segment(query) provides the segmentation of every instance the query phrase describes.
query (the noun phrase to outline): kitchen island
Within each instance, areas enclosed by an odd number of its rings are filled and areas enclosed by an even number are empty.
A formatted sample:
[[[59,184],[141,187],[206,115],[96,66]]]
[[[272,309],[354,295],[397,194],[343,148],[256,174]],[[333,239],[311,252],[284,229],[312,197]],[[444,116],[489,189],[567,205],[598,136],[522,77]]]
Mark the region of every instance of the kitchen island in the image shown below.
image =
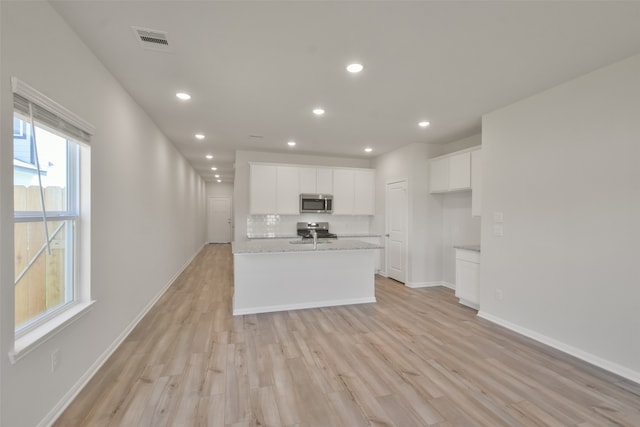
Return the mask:
[[[232,247],[234,258],[234,282],[233,315],[238,315],[299,309],[375,302],[374,253],[383,246],[355,240],[331,240],[319,243],[315,250],[312,243],[303,243],[299,240],[260,239],[254,240],[233,242]]]

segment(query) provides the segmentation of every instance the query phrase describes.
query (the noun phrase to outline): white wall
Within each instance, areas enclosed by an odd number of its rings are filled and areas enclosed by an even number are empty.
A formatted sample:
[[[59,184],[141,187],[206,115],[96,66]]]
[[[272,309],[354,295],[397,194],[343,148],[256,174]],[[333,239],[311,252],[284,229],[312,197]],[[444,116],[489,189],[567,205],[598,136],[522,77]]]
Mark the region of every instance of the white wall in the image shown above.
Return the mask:
[[[372,165],[369,159],[359,159],[336,157],[308,155],[275,153],[251,151],[237,151],[235,162],[234,195],[234,207],[235,225],[234,240],[243,240],[247,238],[247,218],[249,215],[249,162],[283,163],[292,164],[324,166],[351,167],[368,168]],[[326,219],[339,227],[345,224],[338,224],[339,221],[349,221],[345,216],[332,215]],[[307,216],[300,216],[301,220],[306,220]],[[295,229],[290,231],[295,234]]]
[[[0,194],[1,241],[0,246],[0,324],[1,426],[34,426],[48,421],[93,365],[104,357],[111,346],[202,246],[205,240],[205,184],[149,118],[62,20],[47,2],[0,2],[1,23]],[[94,124],[98,130],[92,140],[91,184],[92,188],[92,273],[91,277],[92,297],[97,300],[93,310],[13,365],[9,363],[7,355],[13,340],[13,298],[12,157],[12,103],[9,76],[16,76]],[[60,349],[60,367],[55,373],[51,373],[51,352]]]
[[[640,273],[639,264],[640,220],[640,54],[596,71],[487,115],[483,119],[484,190],[483,195],[481,283],[481,314],[640,382]],[[492,236],[492,212],[504,212],[504,237]],[[496,289],[502,290],[503,300],[496,299]]]
[[[459,245],[480,245],[480,218],[471,216],[471,191],[463,191],[435,195],[442,200],[442,226],[443,230],[442,251],[442,280],[451,288],[455,283],[455,252],[452,246]],[[472,147],[481,145],[481,133],[443,145],[440,154],[446,154]]]
[[[234,189],[234,185],[231,183],[226,183],[208,182],[205,184],[206,190],[206,197],[226,197],[233,198]]]
[[[441,199],[429,194],[428,183],[429,176],[428,159],[441,154],[442,147],[438,146],[415,143],[377,157],[373,162],[376,169],[376,214],[373,227],[380,234],[385,235],[385,196],[386,184],[391,180],[407,178],[408,184],[408,269],[406,277],[406,284],[410,286],[427,286],[442,283],[442,212]],[[386,271],[386,266],[381,269]]]

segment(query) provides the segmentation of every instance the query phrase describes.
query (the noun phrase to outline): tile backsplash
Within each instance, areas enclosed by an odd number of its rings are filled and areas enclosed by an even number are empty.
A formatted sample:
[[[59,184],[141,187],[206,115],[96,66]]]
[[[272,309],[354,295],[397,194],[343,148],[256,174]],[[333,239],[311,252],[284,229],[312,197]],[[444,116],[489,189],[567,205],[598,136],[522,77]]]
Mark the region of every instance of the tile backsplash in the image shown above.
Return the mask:
[[[330,231],[337,234],[354,233],[369,233],[371,225],[371,216],[332,215],[312,214],[303,214],[299,215],[247,215],[247,236],[251,237],[296,235],[296,222],[328,222]]]

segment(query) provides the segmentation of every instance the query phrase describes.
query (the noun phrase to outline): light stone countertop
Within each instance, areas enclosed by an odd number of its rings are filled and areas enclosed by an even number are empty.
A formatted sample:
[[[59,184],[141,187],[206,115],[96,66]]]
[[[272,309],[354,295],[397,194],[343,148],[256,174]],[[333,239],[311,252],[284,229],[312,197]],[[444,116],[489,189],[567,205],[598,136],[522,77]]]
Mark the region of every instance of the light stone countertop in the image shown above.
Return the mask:
[[[480,245],[458,245],[453,247],[455,248],[453,249],[459,249],[473,251],[477,252],[481,252],[481,250]]]
[[[290,239],[286,240],[280,239],[255,239],[244,241],[234,241],[232,244],[232,250],[233,254],[254,253],[300,252],[343,250],[365,250],[382,249],[383,246],[355,240],[325,239],[320,239],[319,242],[328,242],[326,243],[318,243],[317,249],[314,249],[312,243],[290,243],[293,241],[300,241],[300,239]]]
[[[296,234],[278,234],[269,233],[265,234],[248,234],[247,237],[249,239],[295,239],[300,237]],[[343,238],[370,238],[381,237],[381,234],[365,233],[357,233],[337,233],[338,239]]]

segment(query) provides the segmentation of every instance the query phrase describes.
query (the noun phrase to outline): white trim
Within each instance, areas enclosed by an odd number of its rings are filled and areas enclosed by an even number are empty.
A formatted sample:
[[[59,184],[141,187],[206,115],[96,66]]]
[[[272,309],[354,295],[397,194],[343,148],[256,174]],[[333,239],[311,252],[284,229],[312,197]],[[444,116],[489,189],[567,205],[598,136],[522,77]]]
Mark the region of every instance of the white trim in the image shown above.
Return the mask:
[[[88,122],[50,98],[15,77],[11,77],[12,92],[19,95],[33,103],[50,111],[62,119],[91,135],[95,134],[96,129],[95,126]]]
[[[453,152],[437,156],[437,157],[430,158],[428,159],[429,161],[434,160],[438,160],[464,153],[476,151],[482,148],[482,144],[463,149]]]
[[[288,304],[283,305],[265,306],[251,308],[233,309],[233,316],[240,315],[274,312],[295,310],[313,308],[348,305],[367,303],[375,303],[376,301],[375,297],[366,297],[364,298],[358,298],[338,300],[319,301],[306,303]]]
[[[74,304],[64,311],[37,327],[21,336],[15,340],[13,347],[9,352],[9,358],[12,364],[14,364],[38,347],[43,344],[90,311],[96,300],[86,302],[81,302]]]
[[[440,281],[426,282],[415,282],[405,281],[405,286],[412,288],[424,288],[429,287],[446,286],[444,281]]]
[[[441,284],[441,286],[443,286],[452,290],[455,290],[456,287],[454,283],[450,283],[445,281],[442,281]]]
[[[91,366],[68,391],[62,398],[37,425],[37,427],[51,427],[98,371],[129,335],[132,331],[177,279],[199,253],[204,248],[203,244],[183,265],[160,291],[132,321],[112,343],[96,360]]]
[[[571,346],[542,334],[528,329],[483,311],[479,311],[477,315],[482,318],[546,345],[570,355],[615,374],[640,384],[640,372],[635,371],[587,352],[578,348]]]

